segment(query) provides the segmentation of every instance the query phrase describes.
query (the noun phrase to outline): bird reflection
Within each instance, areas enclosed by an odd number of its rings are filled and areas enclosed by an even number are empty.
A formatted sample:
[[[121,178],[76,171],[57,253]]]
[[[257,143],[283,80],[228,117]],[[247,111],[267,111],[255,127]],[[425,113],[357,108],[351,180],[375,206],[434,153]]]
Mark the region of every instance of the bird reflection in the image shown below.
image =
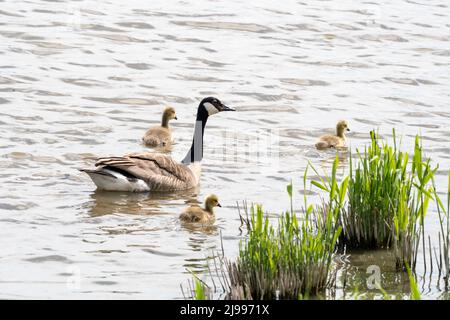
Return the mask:
[[[211,224],[191,223],[186,223],[180,222],[183,228],[184,229],[190,232],[195,233],[200,233],[208,235],[218,235],[219,233],[219,228],[215,225]]]
[[[340,148],[331,149],[328,151],[324,152],[324,157],[321,162],[323,167],[330,168],[332,167],[337,156],[339,160],[338,167],[343,167],[347,166],[350,154],[349,149],[346,147],[338,147]]]
[[[83,205],[87,208],[88,214],[93,217],[101,216],[111,214],[126,214],[145,215],[166,214],[165,207],[170,200],[184,200],[185,204],[195,203],[198,193],[198,188],[193,188],[189,190],[167,193],[140,193],[118,192],[98,190],[90,194],[90,200]]]

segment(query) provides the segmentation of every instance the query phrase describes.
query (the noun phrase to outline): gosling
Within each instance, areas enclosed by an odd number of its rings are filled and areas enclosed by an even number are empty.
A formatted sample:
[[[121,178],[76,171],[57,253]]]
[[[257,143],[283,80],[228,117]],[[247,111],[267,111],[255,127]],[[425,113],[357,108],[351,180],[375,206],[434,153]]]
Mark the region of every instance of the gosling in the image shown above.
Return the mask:
[[[195,223],[210,224],[214,223],[215,219],[214,211],[214,207],[221,207],[217,196],[211,193],[206,199],[204,204],[204,208],[197,206],[191,206],[186,209],[179,217],[182,222],[189,223]]]
[[[173,119],[177,120],[175,109],[171,107],[169,107],[164,110],[162,117],[161,126],[154,126],[147,130],[142,139],[144,144],[148,147],[156,148],[159,147],[164,147],[168,146],[172,143],[172,139],[171,130],[169,127],[169,121]]]
[[[321,150],[329,148],[340,148],[345,147],[346,143],[346,139],[345,132],[350,130],[348,126],[348,122],[346,120],[342,120],[337,123],[336,128],[336,135],[324,135],[320,137],[318,142],[315,145],[317,149]]]

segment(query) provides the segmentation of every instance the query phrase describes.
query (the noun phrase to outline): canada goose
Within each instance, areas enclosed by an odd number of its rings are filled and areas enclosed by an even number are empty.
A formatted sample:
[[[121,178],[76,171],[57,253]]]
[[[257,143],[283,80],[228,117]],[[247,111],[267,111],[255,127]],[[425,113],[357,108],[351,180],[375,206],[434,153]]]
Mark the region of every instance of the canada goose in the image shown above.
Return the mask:
[[[324,135],[320,137],[318,142],[315,145],[317,149],[321,149],[334,148],[344,147],[345,145],[346,140],[345,131],[351,131],[348,127],[348,123],[346,120],[342,120],[337,123],[336,128],[336,135]]]
[[[175,161],[169,156],[164,154],[140,152],[133,153],[120,157],[106,157],[98,158],[95,164],[96,169],[82,169],[80,170],[87,173],[99,189],[113,191],[143,192],[148,191],[172,191],[189,189],[196,186],[199,182],[201,170],[201,161],[203,157],[203,137],[205,127],[208,117],[219,112],[226,111],[235,111],[225,105],[219,100],[213,97],[207,97],[201,101],[198,107],[192,144],[190,149],[181,163]]]
[[[152,127],[147,130],[142,139],[145,145],[149,147],[162,147],[170,145],[172,141],[171,129],[169,127],[169,121],[173,119],[177,120],[175,109],[171,107],[169,107],[164,110],[162,117],[161,125]]]
[[[194,223],[213,223],[215,220],[214,207],[221,207],[217,196],[211,193],[205,200],[203,208],[199,206],[191,206],[184,210],[184,212],[178,218],[183,222]]]

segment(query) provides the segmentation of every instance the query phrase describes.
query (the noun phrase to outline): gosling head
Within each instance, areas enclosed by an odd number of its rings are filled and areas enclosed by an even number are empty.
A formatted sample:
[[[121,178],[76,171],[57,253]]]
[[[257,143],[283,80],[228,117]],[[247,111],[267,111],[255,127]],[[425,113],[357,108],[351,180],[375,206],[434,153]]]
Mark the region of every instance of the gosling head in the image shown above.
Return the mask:
[[[172,107],[167,107],[164,111],[164,115],[166,115],[166,117],[170,120],[174,119],[177,120],[176,112],[174,108]]]
[[[342,137],[344,137],[346,131],[350,131],[349,127],[348,126],[348,122],[346,120],[342,120],[338,122],[336,126],[337,136]]]
[[[168,127],[168,124],[171,119],[177,120],[177,118],[175,110],[173,107],[168,107],[164,110],[162,120],[162,126],[164,127]]]
[[[208,196],[207,197],[205,200],[205,210],[212,214],[213,212],[213,208],[216,207],[221,207],[221,205],[219,202],[218,197],[214,194],[212,194]]]
[[[198,113],[202,115],[203,117],[207,117],[222,111],[236,111],[222,103],[219,99],[212,97],[205,97],[200,103]]]

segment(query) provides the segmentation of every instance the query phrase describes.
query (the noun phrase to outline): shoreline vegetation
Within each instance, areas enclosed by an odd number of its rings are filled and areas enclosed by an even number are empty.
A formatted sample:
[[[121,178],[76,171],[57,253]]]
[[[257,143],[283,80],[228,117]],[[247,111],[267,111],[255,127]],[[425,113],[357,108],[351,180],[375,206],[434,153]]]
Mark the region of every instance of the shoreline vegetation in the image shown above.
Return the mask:
[[[260,204],[248,206],[244,201],[242,213],[238,203],[239,216],[248,234],[240,241],[238,257],[233,261],[226,259],[223,252],[215,254],[209,272],[209,285],[194,275],[186,288],[181,287],[184,297],[197,300],[212,299],[258,300],[327,298],[335,296],[341,257],[355,250],[388,250],[393,253],[393,262],[396,272],[409,279],[410,299],[421,299],[415,273],[419,261],[424,272],[433,273],[433,267],[438,269],[438,283],[443,283],[445,292],[449,291],[450,263],[449,257],[450,241],[450,171],[448,177],[447,204],[442,201],[435,186],[435,176],[438,166],[433,166],[430,158],[425,158],[420,137],[416,136],[412,154],[402,151],[393,129],[392,143],[382,140],[375,131],[370,132],[371,143],[362,150],[356,150],[356,157],[348,162],[348,174],[338,181],[337,172],[339,156],[335,158],[330,175],[323,178],[310,162],[303,175],[304,195],[304,206],[300,213],[293,210],[293,188],[292,181],[287,187],[291,209],[281,214],[276,225],[270,223]],[[432,244],[430,237],[425,237],[425,219],[430,202],[435,204],[440,226],[437,244]],[[308,204],[306,192],[308,185],[307,173],[311,169],[318,178],[309,181],[311,186],[322,191],[322,200],[320,205]],[[384,299],[391,299],[390,295],[377,283],[379,291]],[[351,299],[361,298],[356,289]],[[418,257],[420,251],[423,257]]]

